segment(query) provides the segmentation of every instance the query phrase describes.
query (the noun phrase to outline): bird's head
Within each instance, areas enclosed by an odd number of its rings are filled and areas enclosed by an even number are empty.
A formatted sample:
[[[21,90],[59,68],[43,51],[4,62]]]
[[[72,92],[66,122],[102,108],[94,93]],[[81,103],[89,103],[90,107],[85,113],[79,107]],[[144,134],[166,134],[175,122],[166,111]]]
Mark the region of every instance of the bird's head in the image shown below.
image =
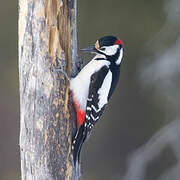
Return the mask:
[[[95,45],[91,46],[87,48],[81,50],[84,51],[99,54],[105,56],[108,61],[114,62],[118,65],[120,64],[122,59],[123,53],[123,42],[118,38],[114,36],[105,36],[96,41]]]

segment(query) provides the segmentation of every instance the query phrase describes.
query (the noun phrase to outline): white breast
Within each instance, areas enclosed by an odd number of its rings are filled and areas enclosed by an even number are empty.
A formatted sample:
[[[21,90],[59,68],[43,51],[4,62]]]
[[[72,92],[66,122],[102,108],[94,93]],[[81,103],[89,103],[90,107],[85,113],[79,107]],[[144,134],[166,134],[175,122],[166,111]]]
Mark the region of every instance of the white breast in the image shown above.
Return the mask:
[[[96,60],[94,59],[98,57],[96,55],[93,60],[92,60],[81,70],[77,76],[70,81],[70,88],[73,93],[74,97],[79,104],[81,109],[85,110],[86,108],[87,100],[89,91],[90,79],[92,75],[93,74],[103,67],[104,65],[109,66],[110,64],[110,62],[105,60]]]

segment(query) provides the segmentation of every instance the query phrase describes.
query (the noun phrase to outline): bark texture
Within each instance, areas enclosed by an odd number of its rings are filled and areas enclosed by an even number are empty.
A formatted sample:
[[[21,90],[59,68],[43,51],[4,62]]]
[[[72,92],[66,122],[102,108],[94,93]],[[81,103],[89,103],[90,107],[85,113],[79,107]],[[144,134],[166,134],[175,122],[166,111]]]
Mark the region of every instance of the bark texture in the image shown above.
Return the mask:
[[[74,75],[77,71],[77,52],[76,29],[76,0],[19,0],[19,69],[20,91],[20,138],[21,168],[22,180],[64,180],[79,179],[80,177],[79,170],[74,170],[71,152],[71,145],[72,137],[75,132],[75,126],[76,118],[71,96],[68,87],[68,83],[64,76],[64,75],[53,72],[53,69],[60,66],[64,68],[68,74]]]

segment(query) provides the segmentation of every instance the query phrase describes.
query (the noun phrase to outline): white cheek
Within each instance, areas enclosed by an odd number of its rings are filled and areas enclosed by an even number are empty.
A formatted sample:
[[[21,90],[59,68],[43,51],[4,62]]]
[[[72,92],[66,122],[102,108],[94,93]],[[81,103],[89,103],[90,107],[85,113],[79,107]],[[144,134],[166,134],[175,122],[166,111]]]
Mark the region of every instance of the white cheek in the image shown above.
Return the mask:
[[[114,46],[106,47],[105,54],[111,56],[115,54],[116,54],[117,50],[119,46],[120,45],[112,45]]]
[[[116,62],[117,66],[118,65],[121,63],[123,55],[123,48],[121,48],[119,57]]]

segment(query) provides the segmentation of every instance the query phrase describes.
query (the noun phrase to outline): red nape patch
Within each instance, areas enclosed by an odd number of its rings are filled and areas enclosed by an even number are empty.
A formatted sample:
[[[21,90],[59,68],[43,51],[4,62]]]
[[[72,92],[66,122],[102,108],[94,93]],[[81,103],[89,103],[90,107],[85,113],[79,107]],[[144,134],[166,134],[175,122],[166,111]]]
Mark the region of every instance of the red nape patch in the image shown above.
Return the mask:
[[[115,42],[114,44],[120,45],[123,46],[123,42],[118,38]]]
[[[74,100],[73,100],[77,113],[77,118],[78,128],[80,128],[80,126],[84,123],[85,119],[85,112],[81,109],[80,108],[76,101]]]

